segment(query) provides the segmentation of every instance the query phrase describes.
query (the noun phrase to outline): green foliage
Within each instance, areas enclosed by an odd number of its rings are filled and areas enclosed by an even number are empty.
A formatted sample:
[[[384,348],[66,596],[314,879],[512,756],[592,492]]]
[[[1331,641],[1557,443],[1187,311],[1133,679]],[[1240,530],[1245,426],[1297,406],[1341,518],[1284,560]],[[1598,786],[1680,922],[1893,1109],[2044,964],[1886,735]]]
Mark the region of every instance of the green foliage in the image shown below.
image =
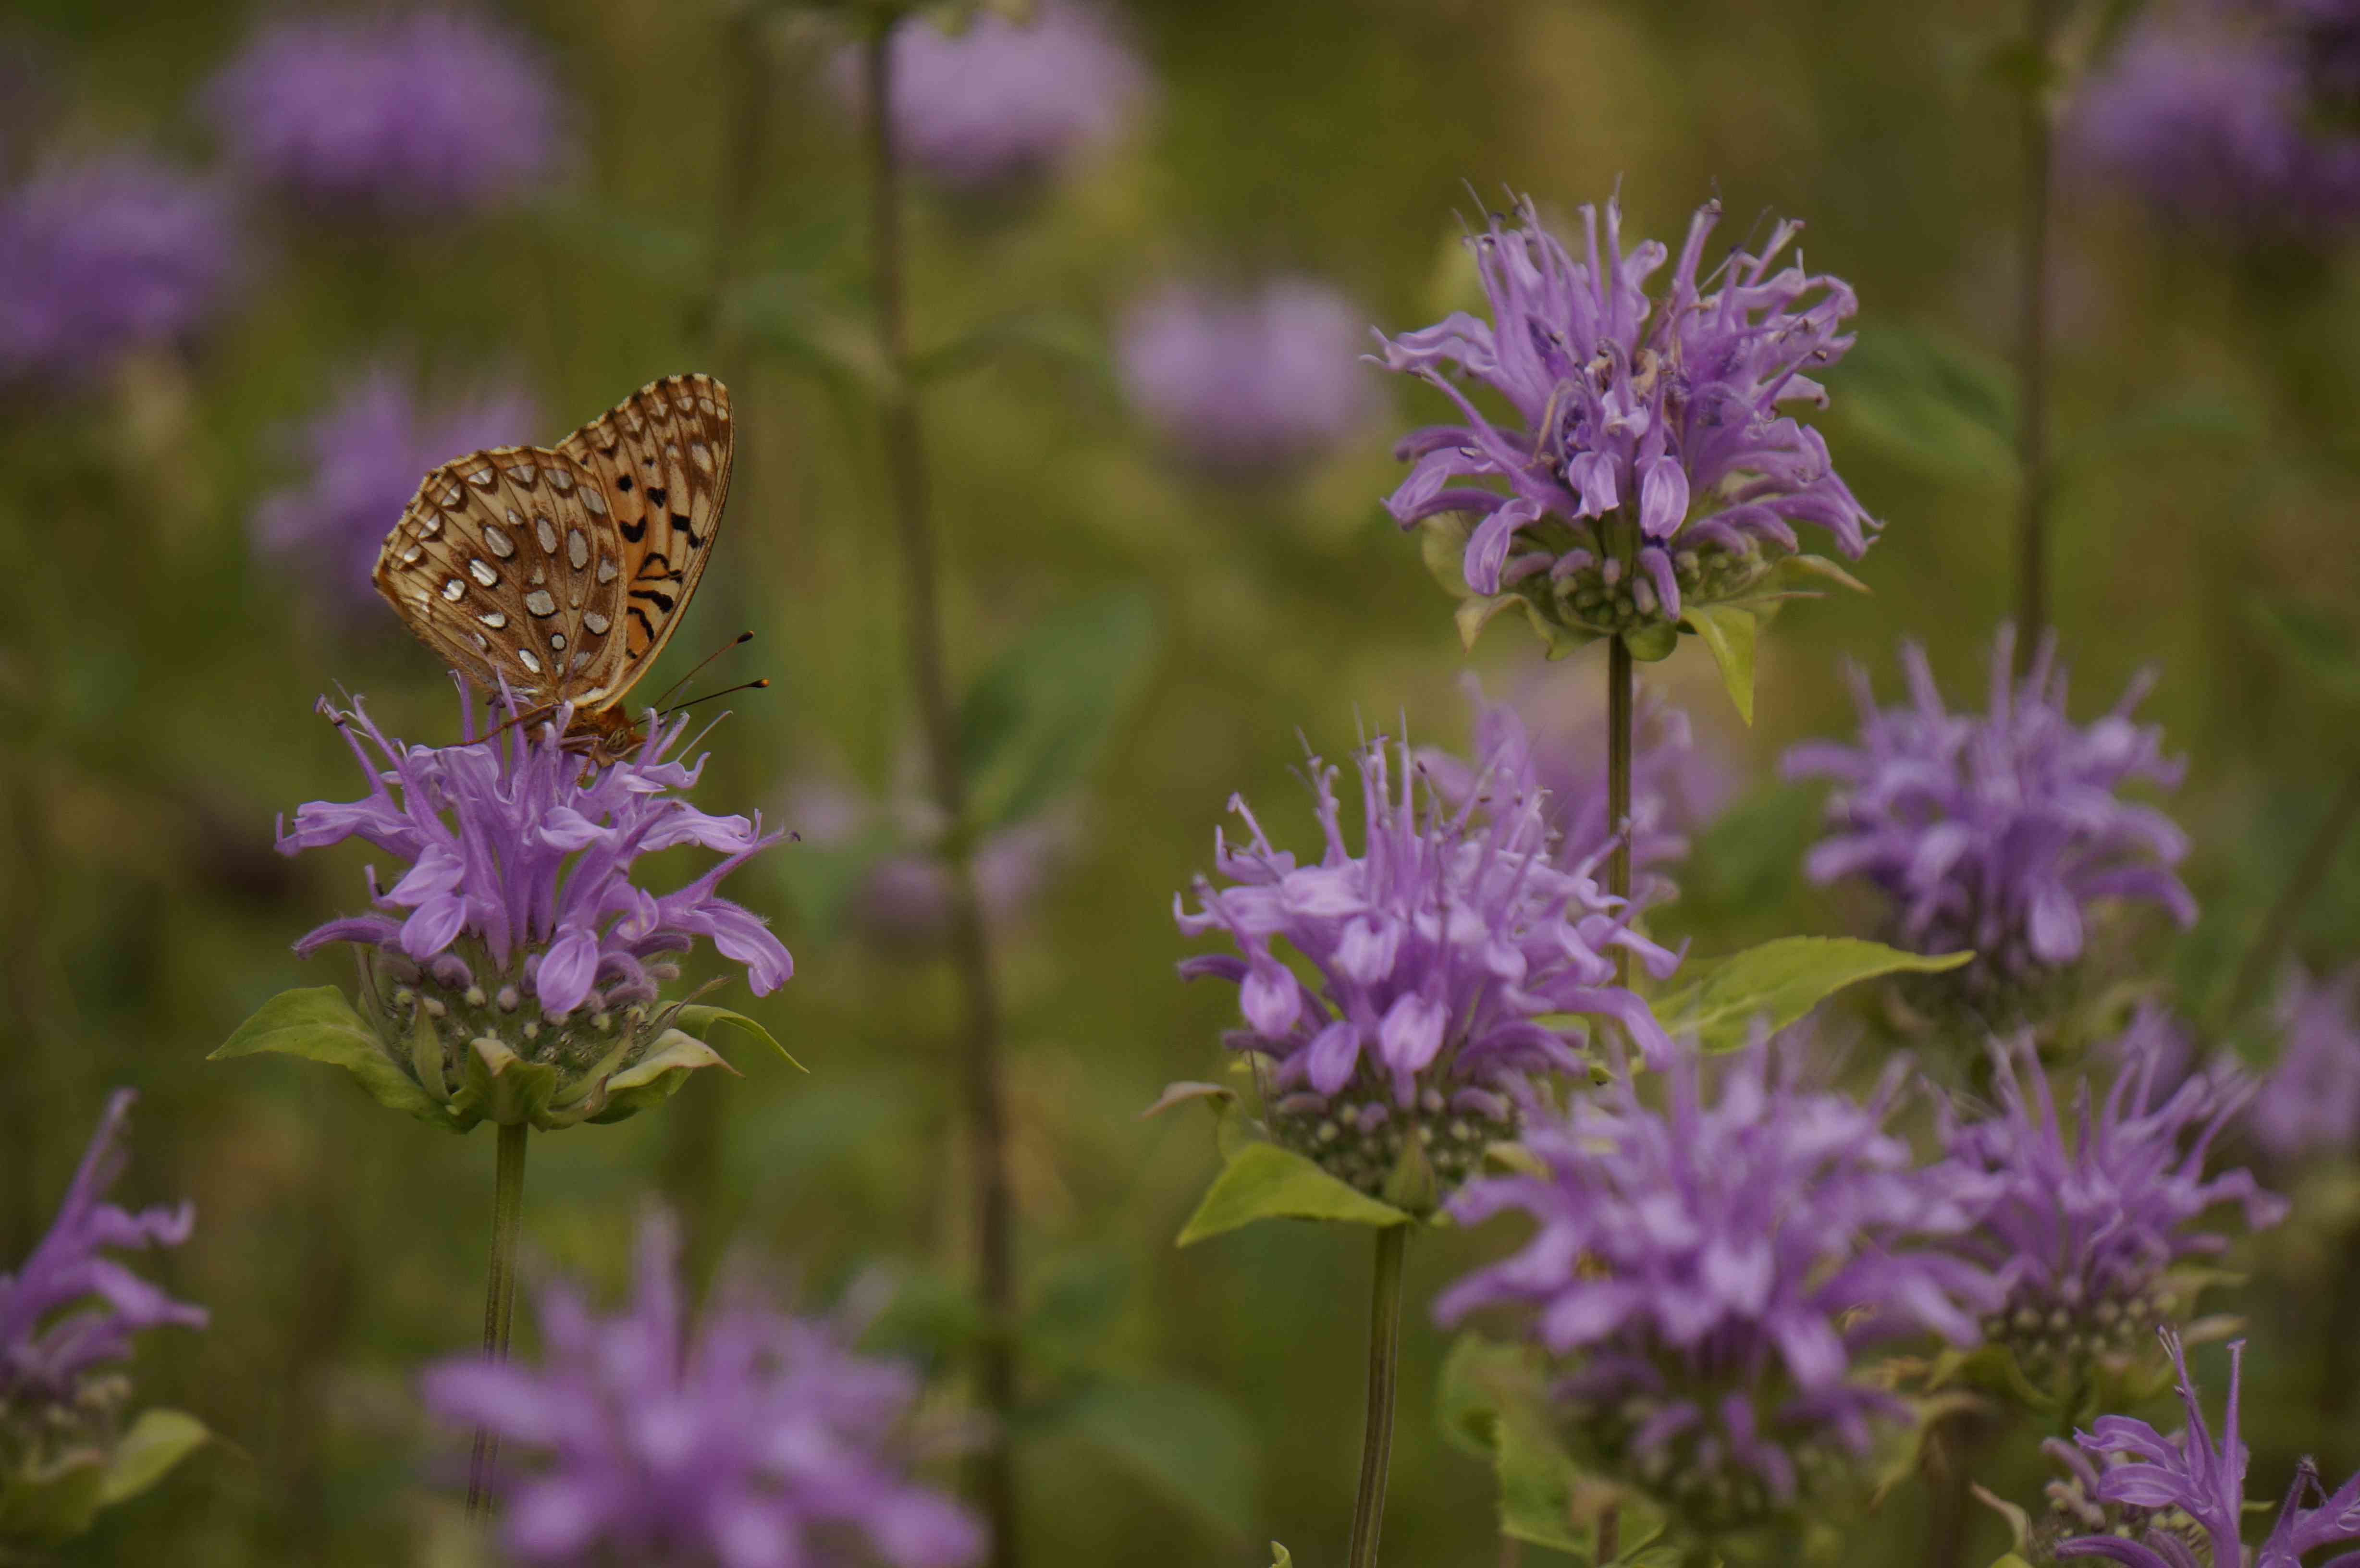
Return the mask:
[[[108,1453],[85,1454],[39,1475],[17,1475],[0,1480],[0,1547],[14,1543],[42,1547],[58,1545],[85,1532],[100,1511],[137,1497],[153,1486],[211,1436],[203,1423],[182,1411],[155,1408],[141,1413]]]
[[[957,752],[968,789],[969,832],[979,833],[1031,816],[1079,786],[1139,694],[1153,667],[1160,634],[1153,605],[1143,591],[1124,589],[1103,593],[1043,615],[972,684],[957,713]]]
[[[1584,1475],[1556,1432],[1546,1393],[1546,1371],[1536,1349],[1527,1345],[1494,1342],[1470,1332],[1454,1341],[1437,1381],[1437,1412],[1447,1442],[1491,1465],[1495,1475],[1501,1535],[1567,1554],[1587,1568],[1606,1568],[1606,1563],[1647,1564],[1674,1559],[1661,1541],[1666,1523],[1659,1509],[1632,1493]],[[1601,1563],[1598,1556],[1598,1519],[1610,1508],[1617,1513],[1617,1554]]]
[[[1693,966],[1697,978],[1659,1001],[1655,1012],[1674,1036],[1693,1035],[1706,1051],[1722,1051],[1744,1045],[1757,1019],[1774,1031],[1798,1021],[1829,996],[1852,984],[1895,973],[1940,974],[1971,961],[1971,952],[1926,957],[1859,939],[1804,936],[1776,939],[1713,963]]]
[[[291,989],[268,1000],[207,1057],[213,1062],[260,1053],[287,1054],[344,1068],[379,1104],[453,1131],[464,1131],[473,1125],[431,1096],[386,1053],[376,1032],[336,986]]]
[[[1934,333],[1886,321],[1874,334],[1865,334],[1825,378],[1841,418],[1857,431],[1883,442],[1895,454],[1934,478],[1997,484],[2012,483],[2015,473],[2015,395],[2006,366],[1992,355]]]
[[[727,1028],[749,1036],[772,1049],[782,1059],[800,1071],[808,1072],[783,1046],[770,1030],[758,1021],[739,1012],[710,1005],[691,1003],[681,1007],[675,1014],[675,1025],[681,1030],[703,1040],[717,1028]]]
[[[2321,692],[2342,703],[2360,702],[2360,640],[2344,617],[2303,603],[2256,593],[2246,601],[2249,618],[2270,638],[2283,658]]]
[[[1113,1458],[1173,1500],[1193,1508],[1227,1535],[1242,1538],[1254,1523],[1259,1454],[1254,1427],[1231,1400],[1203,1388],[1174,1380],[1107,1380],[1085,1391],[1065,1413],[1067,1430]]]
[[[1382,1227],[1414,1222],[1411,1215],[1392,1204],[1368,1196],[1324,1171],[1307,1158],[1271,1143],[1254,1141],[1239,1149],[1225,1163],[1176,1240],[1183,1247],[1260,1220],[1279,1218],[1321,1220]]]
[[[1754,720],[1756,619],[1750,610],[1723,605],[1691,608],[1683,618],[1682,628],[1698,635],[1713,655],[1727,691],[1743,721],[1750,727]]]

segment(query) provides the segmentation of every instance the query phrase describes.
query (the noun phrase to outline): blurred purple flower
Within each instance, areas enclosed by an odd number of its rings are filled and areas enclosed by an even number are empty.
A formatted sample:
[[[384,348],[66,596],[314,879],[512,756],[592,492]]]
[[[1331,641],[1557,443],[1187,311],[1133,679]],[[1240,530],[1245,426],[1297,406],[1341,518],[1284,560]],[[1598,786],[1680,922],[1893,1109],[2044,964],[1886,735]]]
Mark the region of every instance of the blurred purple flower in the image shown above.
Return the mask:
[[[949,876],[937,853],[942,835],[942,814],[930,804],[906,793],[890,801],[871,801],[831,778],[814,777],[792,790],[787,813],[803,844],[816,850],[857,846],[865,837],[898,846],[864,859],[849,899],[850,919],[861,937],[883,952],[916,953],[936,949],[947,936],[951,897]],[[1056,867],[1073,848],[1073,824],[1064,814],[1054,812],[986,833],[975,846],[971,867],[985,918],[997,928],[1017,925],[1026,920]]]
[[[2316,982],[2298,967],[2287,974],[2275,1009],[2280,1040],[2278,1057],[2245,1115],[2245,1127],[2255,1142],[2277,1162],[2289,1165],[2312,1154],[2345,1154],[2360,1138],[2360,1025],[2355,1025],[2355,1003],[2360,1003],[2360,965],[2353,966],[2328,979]]]
[[[1238,983],[1246,1028],[1227,1041],[1268,1067],[1265,1101],[1273,1135],[1367,1191],[1382,1190],[1406,1138],[1423,1135],[1446,1192],[1517,1118],[1513,1093],[1527,1073],[1579,1070],[1583,1060],[1546,1016],[1570,1013],[1614,1018],[1654,1061],[1666,1056],[1671,1043],[1642,998],[1616,985],[1609,947],[1627,948],[1661,979],[1679,959],[1637,934],[1584,864],[1562,865],[1550,855],[1541,800],[1491,800],[1485,824],[1475,823],[1473,803],[1448,810],[1429,783],[1421,810],[1410,753],[1378,737],[1358,754],[1365,830],[1359,855],[1346,842],[1332,767],[1308,759],[1325,853],[1309,865],[1273,846],[1240,797],[1229,802],[1251,834],[1242,848],[1216,833],[1216,871],[1229,885],[1196,879],[1195,913],[1175,895],[1175,916],[1185,935],[1227,934],[1240,953],[1191,957],[1179,966],[1184,977],[1212,976]],[[1282,942],[1317,976],[1308,986],[1280,954]]]
[[[1905,1082],[1898,1063],[1867,1105],[1798,1082],[1798,1052],[1763,1038],[1728,1061],[1716,1097],[1709,1104],[1693,1049],[1673,1061],[1665,1109],[1650,1107],[1626,1080],[1576,1098],[1562,1115],[1536,1111],[1521,1141],[1547,1171],[1472,1181],[1449,1210],[1466,1225],[1515,1211],[1538,1228],[1518,1253],[1470,1274],[1437,1298],[1436,1317],[1448,1325],[1482,1308],[1529,1308],[1529,1335],[1552,1355],[1575,1358],[1557,1392],[1572,1429],[1597,1451],[1581,1457],[1660,1497],[1699,1534],[1742,1529],[1795,1503],[1825,1461],[1866,1454],[1874,1418],[1908,1419],[1905,1403],[1853,1368],[1860,1353],[1880,1341],[1928,1331],[1966,1346],[1999,1291],[1991,1276],[1946,1247],[1973,1222],[1976,1186],[1946,1166],[1918,1169],[1907,1141],[1885,1128]]]
[[[2304,1556],[2326,1546],[2360,1543],[2360,1475],[2349,1480],[2331,1497],[2326,1495],[2312,1460],[2302,1459],[2270,1533],[2249,1558],[2241,1542],[2247,1451],[2239,1431],[2243,1340],[2230,1344],[2231,1380],[2223,1429],[2217,1440],[2208,1424],[2178,1335],[2166,1328],[2159,1334],[2174,1367],[2187,1423],[2170,1438],[2145,1421],[2116,1415],[2102,1416],[2075,1438],[2090,1458],[2108,1461],[2104,1469],[2084,1463],[2076,1473],[2095,1501],[2120,1510],[2116,1531],[2062,1539],[2051,1548],[2056,1558],[2097,1557],[2131,1568],[2192,1568],[2199,1561],[2256,1568],[2301,1568]]]
[[[1942,1139],[1952,1166],[1989,1190],[1978,1224],[1958,1245],[1962,1253],[1998,1274],[2006,1294],[1983,1329],[1987,1339],[2008,1345],[2033,1375],[2075,1376],[2097,1357],[2135,1348],[2193,1294],[2171,1274],[2176,1263],[2222,1252],[2227,1238],[2199,1224],[2206,1211],[2223,1203],[2239,1203],[2250,1229],[2278,1224],[2287,1206],[2241,1169],[2207,1179],[2204,1168],[2213,1139],[2251,1093],[2251,1083],[2223,1068],[2188,1076],[2165,1098],[2158,1076],[2168,1067],[2170,1032],[2160,1013],[2148,1008],[2116,1051],[2123,1064],[2101,1104],[2085,1077],[2078,1087],[2070,1136],[2028,1037],[1992,1046],[1997,1108],[1983,1119],[1966,1120],[1952,1105],[1943,1107]]]
[[[2152,685],[2152,674],[2136,679],[2113,709],[2085,728],[2066,713],[2066,681],[2049,637],[2022,681],[2010,684],[2013,630],[2003,626],[1990,654],[1987,713],[1946,711],[1921,648],[1905,642],[1901,656],[1912,701],[1880,710],[1863,670],[1847,669],[1862,723],[1859,745],[1810,741],[1789,749],[1781,767],[1787,778],[1830,777],[1840,784],[1826,806],[1830,833],[1810,851],[1806,871],[1819,884],[1861,876],[1890,898],[1896,939],[1920,953],[1973,949],[1976,962],[1948,979],[1986,1003],[2004,1000],[2081,959],[2085,948],[2085,911],[2103,899],[2158,903],[2184,927],[2195,919],[2193,897],[2171,870],[2188,852],[2186,835],[2157,809],[2120,799],[2117,790],[2134,781],[2173,789],[2184,773],[2184,760],[2164,757],[2159,726],[2135,724],[2130,716]]]
[[[203,91],[202,108],[219,131],[231,160],[257,180],[282,190],[311,212],[403,217],[479,212],[523,200],[554,169],[563,151],[565,107],[546,60],[530,41],[468,11],[433,9],[356,16],[296,16],[266,24]]]
[[[910,1478],[909,1417],[922,1389],[913,1367],[853,1352],[847,1325],[784,1314],[742,1278],[722,1283],[694,1327],[678,1269],[679,1239],[671,1220],[658,1214],[641,1223],[634,1296],[624,1313],[599,1319],[574,1289],[559,1281],[541,1293],[542,1367],[464,1357],[431,1367],[421,1379],[425,1403],[451,1421],[475,1424],[542,1462],[528,1470],[505,1465],[497,1482],[508,1494],[503,1542],[520,1562],[585,1568],[610,1563],[714,1563],[718,1568],[845,1568],[871,1562],[897,1568],[959,1568],[981,1556],[983,1529],[952,1498]]]
[[[1669,256],[1655,240],[1622,252],[1619,202],[1606,203],[1602,251],[1598,210],[1584,206],[1585,259],[1576,261],[1524,200],[1513,229],[1498,214],[1470,241],[1493,321],[1456,312],[1436,326],[1382,342],[1386,368],[1418,375],[1451,398],[1464,420],[1413,431],[1397,450],[1414,466],[1386,504],[1404,528],[1447,512],[1480,518],[1464,542],[1463,579],[1473,596],[1518,595],[1544,620],[1584,637],[1677,622],[1684,608],[1740,596],[1757,583],[1773,559],[1798,550],[1796,522],[1826,528],[1849,558],[1863,555],[1877,528],[1833,470],[1821,436],[1779,410],[1795,403],[1825,404],[1824,390],[1805,373],[1838,361],[1853,341],[1839,328],[1856,310],[1853,293],[1840,278],[1771,267],[1801,225],[1780,223],[1757,253],[1735,252],[1710,271],[1701,271],[1718,202],[1699,209],[1663,295],[1651,301],[1643,286]],[[1496,426],[1459,386],[1470,376],[1503,398],[1515,420]]]
[[[1022,24],[988,13],[979,14],[954,35],[919,15],[900,22],[891,46],[892,121],[899,149],[912,163],[949,186],[973,188],[1001,185],[1054,175],[1123,136],[1153,93],[1150,76],[1131,49],[1097,7],[1066,0],[1043,0]],[[850,106],[864,100],[858,49],[840,55],[835,75],[840,97]]]
[[[2064,127],[2073,159],[2094,173],[2131,180],[2151,201],[2183,219],[2210,223],[2232,238],[2314,230],[2360,215],[2360,136],[2351,120],[2352,39],[2337,37],[2335,12],[2350,7],[2294,4],[2253,6],[2242,16],[2223,6],[2186,6],[2151,17],[2078,93]],[[2315,102],[2322,88],[2344,103]]]
[[[370,579],[382,544],[429,470],[453,458],[487,447],[529,442],[540,421],[530,399],[512,386],[495,387],[468,400],[437,399],[432,412],[421,407],[402,372],[377,365],[345,381],[327,407],[297,432],[295,445],[308,472],[304,481],[268,495],[252,517],[250,531],[259,550],[306,569],[330,591],[341,614],[364,604],[382,605]]]
[[[49,1233],[13,1274],[0,1274],[0,1479],[53,1468],[71,1454],[111,1450],[129,1388],[116,1374],[138,1333],[159,1326],[206,1327],[205,1309],[175,1301],[105,1253],[107,1249],[177,1247],[188,1238],[194,1220],[191,1205],[130,1212],[102,1200],[128,1165],[117,1141],[136,1094],[126,1089],[113,1094]]]
[[[199,329],[222,306],[237,267],[236,234],[230,208],[214,188],[135,152],[123,151],[88,161],[53,166],[0,198],[0,383],[42,376],[85,379],[127,352],[178,343]]]
[[[1476,711],[1474,768],[1434,747],[1420,752],[1420,763],[1442,797],[1458,806],[1482,793],[1513,800],[1537,796],[1559,861],[1577,864],[1601,856],[1612,849],[1613,827],[1608,817],[1606,717],[1601,703],[1564,702],[1567,682],[1532,683],[1519,702],[1488,703],[1479,680],[1470,672],[1461,684]],[[1648,868],[1677,863],[1689,853],[1688,833],[1712,821],[1735,790],[1726,758],[1696,742],[1687,712],[1644,691],[1635,705],[1631,814],[1633,899],[1641,908],[1677,896],[1676,884]]]
[[[695,785],[704,762],[673,759],[690,719],[653,724],[637,756],[598,768],[554,739],[571,717],[562,706],[548,724],[514,724],[507,735],[440,748],[409,745],[385,735],[356,702],[349,713],[323,704],[369,779],[370,794],[357,802],[307,802],[277,843],[289,855],[358,838],[410,864],[389,888],[369,877],[373,913],[327,922],[296,943],[302,955],[339,941],[374,948],[403,983],[481,997],[496,994],[502,1012],[515,1013],[527,994],[552,1021],[586,1007],[595,1012],[651,1003],[676,967],[665,960],[705,936],[727,957],[746,966],[751,989],[766,995],[792,975],[792,959],[759,918],[716,892],[722,877],[785,834],[761,833],[759,818],[710,816],[680,795]],[[631,881],[636,857],[692,844],[725,856],[692,883],[658,897]],[[463,731],[475,735],[472,700],[463,700]]]
[[[1126,318],[1119,347],[1120,366],[1131,400],[1163,439],[1199,465],[1217,473],[1240,474],[1284,471],[1322,455],[1349,438],[1370,418],[1374,403],[1358,348],[1366,320],[1344,297],[1317,279],[1288,278],[1270,281],[1251,293],[1229,295],[1193,286],[1168,286],[1136,304]]]

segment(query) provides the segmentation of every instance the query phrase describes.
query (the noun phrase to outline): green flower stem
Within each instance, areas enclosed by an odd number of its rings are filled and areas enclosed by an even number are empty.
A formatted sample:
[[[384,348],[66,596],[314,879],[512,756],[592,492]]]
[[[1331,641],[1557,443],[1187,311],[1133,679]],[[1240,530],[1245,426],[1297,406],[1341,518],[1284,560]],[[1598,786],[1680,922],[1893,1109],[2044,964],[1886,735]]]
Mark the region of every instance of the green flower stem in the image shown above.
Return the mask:
[[[500,1125],[497,1130],[493,1229],[487,1276],[484,1348],[487,1358],[504,1361],[508,1354],[526,1158],[528,1127],[522,1123]],[[497,1458],[497,1437],[481,1426],[475,1432],[471,1463],[467,1508],[472,1518],[489,1512],[489,1484]]]
[[[2332,870],[2336,849],[2360,814],[2360,768],[2355,768],[2345,779],[2326,815],[2297,862],[2286,885],[2266,916],[2241,963],[2229,995],[2227,1012],[2232,1020],[2256,999],[2274,965],[2282,961],[2300,915]]]
[[[2019,377],[2017,450],[2020,485],[2016,659],[2018,674],[2027,670],[2049,621],[2049,550],[2051,479],[2049,447],[2049,273],[2053,210],[2052,102],[2046,76],[2063,8],[2060,0],[2028,0],[2025,51],[2037,75],[2022,85],[2020,131],[2024,174],[2018,286],[2020,292],[2018,362]]]
[[[1398,1369],[1398,1345],[1405,1260],[1411,1226],[1397,1225],[1381,1227],[1375,1233],[1366,1407],[1361,1460],[1348,1557],[1348,1568],[1375,1568],[1389,1468]]]
[[[1610,830],[1619,834],[1609,860],[1609,892],[1627,900],[1631,890],[1631,856],[1626,827],[1631,810],[1633,735],[1634,667],[1632,653],[1619,635],[1609,641],[1608,688],[1608,800]],[[1600,1516],[1596,1529],[1596,1562],[1612,1563],[1619,1552],[1619,1511],[1610,1506]],[[1618,986],[1630,985],[1632,958],[1628,949],[1617,946],[1612,953]]]
[[[900,171],[889,105],[892,103],[890,33],[898,13],[890,10],[871,29],[864,51],[866,134],[871,166],[870,232],[873,309],[889,374],[879,399],[882,441],[903,575],[905,634],[934,803],[950,827],[942,850],[950,886],[949,945],[965,1002],[964,1089],[973,1160],[978,1286],[987,1324],[978,1350],[978,1379],[982,1402],[994,1422],[994,1438],[975,1455],[970,1482],[990,1528],[989,1568],[1011,1568],[1019,1561],[1014,1472],[1010,1440],[1016,1411],[1016,1290],[999,1008],[989,940],[974,880],[955,717],[943,644],[941,596],[932,534],[921,414],[912,377],[904,287],[904,247]]]

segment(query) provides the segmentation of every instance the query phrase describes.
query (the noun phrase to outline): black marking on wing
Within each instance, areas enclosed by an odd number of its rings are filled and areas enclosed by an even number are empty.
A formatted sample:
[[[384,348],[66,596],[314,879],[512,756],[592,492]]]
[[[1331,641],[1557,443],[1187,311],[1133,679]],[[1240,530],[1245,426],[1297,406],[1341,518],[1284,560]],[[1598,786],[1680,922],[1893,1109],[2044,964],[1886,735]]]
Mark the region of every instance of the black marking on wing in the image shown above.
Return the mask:
[[[651,588],[634,588],[629,596],[636,599],[643,599],[654,604],[660,613],[669,615],[674,607],[675,600],[672,594]]]
[[[650,485],[645,490],[646,497],[650,507],[661,507],[667,505],[668,492],[665,487]]]
[[[619,474],[617,479],[617,488],[621,491],[627,493],[632,490],[634,483],[630,476],[627,474]]]
[[[694,531],[692,517],[672,513],[670,519],[672,527],[685,537],[688,546],[692,550],[701,548],[705,541]]]
[[[644,540],[649,525],[649,517],[644,515],[635,523],[617,517],[617,529],[628,542],[638,544]]]
[[[639,606],[634,605],[628,608],[627,615],[638,622],[643,635],[652,640],[654,634],[654,627],[648,616]]]

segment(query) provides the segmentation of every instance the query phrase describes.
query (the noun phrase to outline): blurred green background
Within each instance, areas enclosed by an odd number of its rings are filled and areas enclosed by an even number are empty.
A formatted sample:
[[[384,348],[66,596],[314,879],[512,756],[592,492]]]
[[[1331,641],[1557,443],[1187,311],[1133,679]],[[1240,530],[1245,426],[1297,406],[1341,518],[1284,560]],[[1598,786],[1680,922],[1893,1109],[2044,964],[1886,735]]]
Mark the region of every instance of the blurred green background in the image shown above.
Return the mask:
[[[2017,24],[2010,7],[1833,1],[1135,0],[1121,12],[1157,98],[1126,145],[1018,201],[979,204],[914,187],[912,310],[922,347],[1012,311],[1056,311],[1059,353],[1012,352],[926,394],[954,671],[969,680],[1060,604],[1131,591],[1153,611],[1143,675],[1067,800],[1071,846],[1021,920],[1000,928],[1029,1351],[1021,1459],[1031,1563],[1248,1564],[1275,1535],[1305,1563],[1340,1560],[1359,1434],[1367,1256],[1360,1236],[1263,1225],[1180,1254],[1170,1246],[1216,1160],[1200,1118],[1135,1119],[1167,1080],[1214,1075],[1233,993],[1177,983],[1171,898],[1209,858],[1231,790],[1296,844],[1313,832],[1295,768],[1396,721],[1426,742],[1464,740],[1463,668],[1506,692],[1539,657],[1511,624],[1463,655],[1443,597],[1382,512],[1393,435],[1439,412],[1430,393],[1366,372],[1385,413],[1307,471],[1260,485],[1195,478],[1124,412],[1105,344],[1125,305],[1175,275],[1301,272],[1329,280],[1389,332],[1437,319],[1467,287],[1452,245],[1477,202],[1526,191],[1557,214],[1621,189],[1634,232],[1671,237],[1716,192],[1733,238],[1765,212],[1807,219],[1806,257],[1858,289],[1860,343],[1820,423],[1853,490],[1890,528],[1860,571],[1874,594],[1793,606],[1765,637],[1756,724],[1740,727],[1700,651],[1647,670],[1745,770],[1746,794],[1700,848],[1660,927],[1710,954],[1776,933],[1847,930],[1861,909],[1799,883],[1814,798],[1775,782],[1786,743],[1850,727],[1839,661],[1863,659],[1890,692],[1896,639],[1924,639],[1953,697],[1979,696],[1986,639],[2011,602],[2009,398],[2018,169],[2011,93],[1983,63]],[[544,0],[506,13],[544,43],[578,112],[575,167],[525,211],[360,238],[267,212],[249,217],[257,275],[227,320],[185,354],[140,358],[85,395],[5,403],[0,757],[6,786],[2,1257],[16,1257],[49,1214],[110,1085],[139,1087],[127,1199],[194,1198],[197,1236],[154,1272],[214,1314],[209,1333],[148,1336],[141,1386],[227,1438],[64,1555],[71,1563],[431,1562],[451,1523],[452,1434],[427,1428],[410,1392],[415,1367],[475,1339],[492,1147],[385,1115],[340,1077],[289,1062],[203,1062],[246,1011],[284,986],[343,981],[341,958],[294,959],[293,938],[362,900],[360,851],[278,859],[273,815],[357,791],[350,757],[311,702],[348,688],[412,739],[452,724],[443,678],[388,615],[370,625],[249,547],[252,507],[290,475],[284,438],[355,365],[389,354],[448,385],[512,374],[539,399],[550,441],[655,375],[705,368],[734,387],[742,432],[723,552],[666,669],[750,626],[759,640],[716,670],[773,684],[731,702],[699,800],[792,827],[796,781],[831,767],[886,794],[913,738],[880,449],[856,387],[796,349],[796,335],[863,309],[860,160],[816,23],[747,23],[705,1]],[[2158,960],[2193,997],[2215,985],[2360,751],[2350,719],[2255,624],[2252,599],[2348,604],[2360,343],[2350,257],[2256,263],[2081,181],[2059,209],[2057,617],[2085,715],[2150,662],[2164,679],[2145,711],[2193,761],[2176,801],[2206,920]],[[951,975],[926,953],[876,952],[843,920],[844,849],[815,843],[776,850],[730,886],[777,922],[799,975],[754,1013],[811,1071],[738,1051],[743,1080],[696,1082],[661,1114],[535,1140],[524,1226],[541,1261],[616,1281],[636,1205],[710,1157],[717,1229],[773,1261],[815,1303],[880,1263],[904,1281],[883,1337],[941,1363],[956,1397],[968,1246]],[[17,0],[11,25],[40,40],[60,146],[135,139],[203,162],[209,145],[188,101],[254,20],[242,6]],[[2337,1328],[2314,1306],[2332,1253],[2296,1239],[2269,1254],[2251,1367],[2258,1496],[2308,1447],[2332,1477],[2360,1465],[2360,1415],[2307,1393]],[[1444,1335],[1411,1322],[1386,1547],[1405,1565],[1495,1562],[1489,1475],[1437,1434],[1428,1404]],[[787,329],[708,332],[729,77],[752,60],[764,112],[736,284]],[[2356,907],[2348,865],[2313,903],[2298,944],[2316,963],[2350,951]],[[1438,1233],[1412,1258],[1415,1302],[1506,1238]],[[1905,1486],[1854,1546],[1858,1560],[1902,1560],[1923,1503]],[[1546,679],[1600,682],[1594,650]]]

